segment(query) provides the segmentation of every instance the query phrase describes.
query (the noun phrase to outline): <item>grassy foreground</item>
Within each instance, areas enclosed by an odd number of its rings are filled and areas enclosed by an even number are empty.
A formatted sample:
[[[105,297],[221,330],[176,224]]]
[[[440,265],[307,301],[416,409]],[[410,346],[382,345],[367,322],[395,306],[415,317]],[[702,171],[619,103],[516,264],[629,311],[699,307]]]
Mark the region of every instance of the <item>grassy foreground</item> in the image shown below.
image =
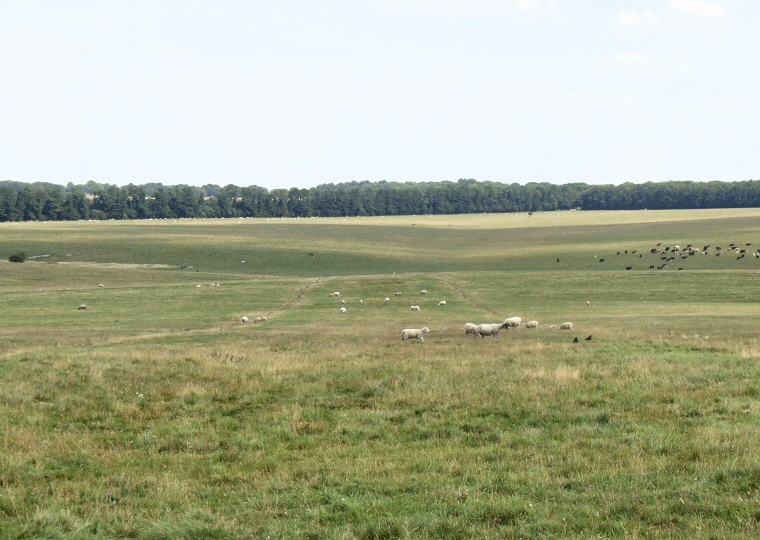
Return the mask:
[[[313,220],[243,220],[0,224],[0,538],[494,538],[757,538],[760,534],[760,341],[760,258],[706,255],[675,261],[664,271],[648,269],[661,259],[648,251],[657,244],[736,245],[760,250],[760,210],[631,212]],[[539,328],[502,331],[500,339],[464,337],[464,322],[498,322],[511,315],[540,321]],[[424,342],[400,342],[402,328],[430,327]],[[41,256],[21,265],[4,262],[18,250]],[[265,323],[241,324],[241,316],[267,316]],[[569,334],[550,327],[566,320],[576,325]]]

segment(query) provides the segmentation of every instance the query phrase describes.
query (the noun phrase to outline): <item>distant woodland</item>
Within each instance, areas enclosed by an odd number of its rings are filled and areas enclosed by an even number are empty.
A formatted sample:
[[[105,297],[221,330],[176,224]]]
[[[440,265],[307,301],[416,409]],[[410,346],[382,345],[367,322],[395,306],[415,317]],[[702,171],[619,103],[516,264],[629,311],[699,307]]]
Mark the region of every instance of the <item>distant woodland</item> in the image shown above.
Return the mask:
[[[96,219],[205,218],[259,217],[313,217],[529,212],[537,212],[575,209],[594,210],[682,209],[760,207],[760,181],[708,182],[675,181],[656,183],[609,185],[530,183],[523,185],[461,179],[455,182],[406,183],[366,181],[323,185],[307,189],[267,189],[255,186],[246,187],[209,185],[194,187],[186,185],[166,186],[159,183],[119,186],[91,181],[81,185],[0,181],[0,221],[42,221]]]

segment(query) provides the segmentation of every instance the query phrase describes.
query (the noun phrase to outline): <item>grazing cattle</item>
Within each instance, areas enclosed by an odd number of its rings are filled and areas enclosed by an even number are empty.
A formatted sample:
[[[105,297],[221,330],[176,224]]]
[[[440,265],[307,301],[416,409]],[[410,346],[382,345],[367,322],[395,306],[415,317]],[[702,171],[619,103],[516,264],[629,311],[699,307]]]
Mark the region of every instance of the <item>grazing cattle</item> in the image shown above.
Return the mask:
[[[626,270],[631,270],[634,268],[631,266],[629,266],[624,269]]]
[[[605,261],[605,260],[606,259],[602,258],[597,262],[602,263],[606,262]]]

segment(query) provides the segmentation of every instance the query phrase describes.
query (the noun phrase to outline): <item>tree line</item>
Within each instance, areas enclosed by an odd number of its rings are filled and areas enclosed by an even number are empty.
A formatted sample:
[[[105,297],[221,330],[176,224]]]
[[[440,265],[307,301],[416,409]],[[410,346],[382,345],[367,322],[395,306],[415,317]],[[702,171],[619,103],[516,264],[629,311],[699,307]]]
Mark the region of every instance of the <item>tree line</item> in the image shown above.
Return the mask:
[[[230,184],[223,187],[212,184],[196,187],[186,185],[166,186],[159,183],[119,186],[90,181],[80,185],[70,183],[64,186],[47,183],[0,182],[0,221],[47,221],[93,219],[204,218],[265,217],[314,217],[527,212],[566,210],[576,208],[588,210],[679,209],[760,207],[760,181],[708,182],[675,181],[656,183],[609,185],[530,183],[523,185],[461,179],[456,182],[401,183],[384,181],[325,184],[309,189],[267,189],[259,186],[241,187]]]

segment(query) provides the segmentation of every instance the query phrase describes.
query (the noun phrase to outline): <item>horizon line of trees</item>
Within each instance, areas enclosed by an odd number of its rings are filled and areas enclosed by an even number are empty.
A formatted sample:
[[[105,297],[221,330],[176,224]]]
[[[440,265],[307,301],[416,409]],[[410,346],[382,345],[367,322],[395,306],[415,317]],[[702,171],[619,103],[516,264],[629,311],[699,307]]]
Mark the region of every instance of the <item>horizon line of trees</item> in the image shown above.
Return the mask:
[[[323,217],[401,215],[532,212],[577,209],[589,210],[683,209],[760,207],[760,181],[710,182],[674,181],[656,183],[609,185],[530,183],[524,185],[462,179],[455,182],[448,181],[416,183],[378,182],[365,181],[322,185],[307,189],[267,189],[259,186],[241,187],[230,184],[223,187],[212,184],[196,187],[186,185],[166,186],[159,183],[119,186],[91,181],[80,185],[70,183],[65,186],[47,183],[0,182],[0,221],[53,221],[91,219],[208,218],[263,217]]]

